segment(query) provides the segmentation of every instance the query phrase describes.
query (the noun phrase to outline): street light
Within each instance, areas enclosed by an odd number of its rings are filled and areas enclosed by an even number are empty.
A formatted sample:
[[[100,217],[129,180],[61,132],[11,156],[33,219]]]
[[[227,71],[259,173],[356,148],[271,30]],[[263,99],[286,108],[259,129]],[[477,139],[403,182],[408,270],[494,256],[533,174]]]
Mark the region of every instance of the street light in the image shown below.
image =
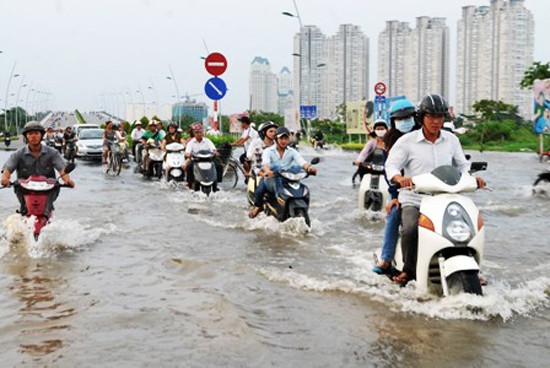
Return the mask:
[[[16,100],[15,123],[16,129],[18,129],[18,113],[19,107],[18,109],[19,100],[21,89],[27,86],[27,84],[24,84],[25,76],[23,76],[17,94]]]
[[[10,78],[9,78],[6,91],[4,119],[5,131],[8,131],[7,117],[8,111],[8,106],[9,90],[12,78],[18,77],[20,75],[18,74],[14,74],[15,69],[16,65],[15,61],[12,70],[10,74]]]
[[[170,64],[169,65],[168,64],[169,68],[171,74],[172,75],[165,78],[173,81],[175,87],[177,99],[177,104],[176,113],[174,114],[177,118],[178,125],[179,127],[181,123],[180,118],[180,111],[181,103],[179,89],[177,85],[176,79],[175,79],[173,71]]]

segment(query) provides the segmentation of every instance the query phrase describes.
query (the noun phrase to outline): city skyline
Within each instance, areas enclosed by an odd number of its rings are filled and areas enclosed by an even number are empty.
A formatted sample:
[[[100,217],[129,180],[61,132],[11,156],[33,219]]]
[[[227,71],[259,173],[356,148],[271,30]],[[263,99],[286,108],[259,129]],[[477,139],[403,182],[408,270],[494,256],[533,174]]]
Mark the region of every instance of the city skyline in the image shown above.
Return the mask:
[[[13,64],[17,62],[16,72],[26,77],[25,83],[53,94],[53,107],[57,109],[97,109],[101,94],[125,94],[127,99],[137,102],[144,96],[147,103],[158,97],[160,103],[174,102],[174,83],[166,78],[171,64],[181,94],[200,94],[208,75],[200,58],[208,52],[219,51],[225,54],[229,63],[228,71],[222,76],[228,85],[228,93],[221,103],[223,112],[243,112],[249,105],[247,76],[249,63],[254,56],[261,55],[269,59],[275,72],[286,66],[293,70],[293,38],[299,29],[298,20],[280,14],[285,11],[294,13],[292,1],[256,5],[240,0],[228,4],[215,0],[206,5],[195,4],[190,8],[180,2],[169,0],[136,2],[127,0],[89,2],[84,0],[48,0],[37,2],[26,0],[11,2],[0,0],[3,4],[0,40],[0,98],[4,99],[5,91]],[[373,45],[387,20],[393,19],[411,23],[419,16],[444,17],[450,29],[451,47],[451,89],[449,99],[453,103],[455,65],[456,26],[464,5],[489,5],[489,0],[451,0],[444,3],[429,0],[417,2],[413,6],[410,1],[390,0],[384,8],[373,2],[340,1],[336,4],[307,0],[298,1],[297,5],[304,25],[316,24],[323,33],[335,34],[341,24],[357,24]],[[550,61],[550,46],[543,42],[544,35],[550,34],[550,26],[543,20],[544,1],[526,0],[525,5],[535,16],[535,41],[534,60]],[[376,83],[377,49],[370,47],[369,88]],[[12,80],[10,93],[20,86],[21,78]],[[193,9],[193,17],[186,17],[185,12]],[[198,100],[209,102],[204,96],[197,96]],[[142,92],[136,92],[140,84]]]

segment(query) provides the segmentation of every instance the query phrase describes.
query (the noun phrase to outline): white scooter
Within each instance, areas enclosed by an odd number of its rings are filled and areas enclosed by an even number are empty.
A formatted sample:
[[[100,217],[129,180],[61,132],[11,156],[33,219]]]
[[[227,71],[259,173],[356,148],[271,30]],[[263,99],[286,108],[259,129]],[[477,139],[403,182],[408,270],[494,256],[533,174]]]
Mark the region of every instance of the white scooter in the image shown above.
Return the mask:
[[[424,196],[421,203],[418,231],[418,250],[416,270],[416,283],[418,290],[444,296],[453,295],[463,292],[482,295],[479,274],[480,265],[483,258],[483,254],[485,230],[483,220],[479,210],[472,199],[461,194],[467,192],[474,192],[477,188],[477,183],[475,177],[467,174],[461,174],[454,166],[441,166],[429,173],[413,177],[414,191],[423,194],[432,194]],[[403,260],[400,243],[398,244],[394,260],[395,268],[400,272],[403,268]],[[471,172],[485,169],[487,164],[483,162],[473,162]]]
[[[384,163],[385,159],[382,151],[380,150],[379,152],[375,151],[370,162],[360,164],[367,168],[370,171],[362,177],[359,189],[358,200],[358,207],[360,211],[365,210],[370,210],[376,212],[383,211],[388,199],[389,194],[388,189],[389,188],[384,175]]]
[[[165,160],[163,164],[163,168],[165,176],[166,181],[169,182],[173,181],[177,183],[179,182],[183,182],[184,178],[184,173],[183,166],[185,162],[185,157],[183,152],[185,148],[183,144],[176,142],[166,145],[166,153]]]

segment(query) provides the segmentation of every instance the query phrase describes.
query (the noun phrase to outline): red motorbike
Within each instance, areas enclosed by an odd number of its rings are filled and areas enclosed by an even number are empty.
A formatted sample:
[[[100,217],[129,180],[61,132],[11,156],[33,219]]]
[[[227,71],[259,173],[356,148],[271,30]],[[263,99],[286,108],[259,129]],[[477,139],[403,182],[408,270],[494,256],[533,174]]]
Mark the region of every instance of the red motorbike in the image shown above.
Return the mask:
[[[33,233],[35,240],[39,240],[38,239],[42,230],[50,221],[53,215],[53,202],[56,198],[53,194],[55,190],[64,187],[69,187],[68,185],[62,184],[57,179],[47,178],[43,176],[32,175],[26,179],[19,179],[11,184],[18,190],[20,190],[23,196],[27,210],[22,216],[29,218],[35,215]],[[74,164],[68,164],[64,172],[68,173],[74,169]]]

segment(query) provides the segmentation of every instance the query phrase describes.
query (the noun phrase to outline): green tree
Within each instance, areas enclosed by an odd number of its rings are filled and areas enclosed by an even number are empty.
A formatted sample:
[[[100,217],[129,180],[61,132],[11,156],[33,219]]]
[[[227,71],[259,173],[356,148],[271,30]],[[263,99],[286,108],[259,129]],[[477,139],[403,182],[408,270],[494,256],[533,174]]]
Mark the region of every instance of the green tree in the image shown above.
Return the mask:
[[[261,124],[267,121],[272,121],[277,124],[281,126],[284,125],[284,118],[283,116],[276,113],[267,112],[261,111],[251,111],[250,114],[249,112],[251,121],[255,122],[256,126],[257,129],[260,124]]]
[[[541,79],[541,80],[550,78],[550,61],[543,65],[540,61],[535,61],[529,68],[529,69],[524,72],[524,76],[519,86],[523,89],[531,89],[536,79]]]
[[[476,114],[479,114],[481,122],[485,122],[493,120],[496,121],[500,121],[510,119],[520,123],[522,122],[522,118],[518,114],[518,108],[516,105],[508,104],[502,101],[498,101],[486,99],[482,99],[474,103],[473,109]]]

